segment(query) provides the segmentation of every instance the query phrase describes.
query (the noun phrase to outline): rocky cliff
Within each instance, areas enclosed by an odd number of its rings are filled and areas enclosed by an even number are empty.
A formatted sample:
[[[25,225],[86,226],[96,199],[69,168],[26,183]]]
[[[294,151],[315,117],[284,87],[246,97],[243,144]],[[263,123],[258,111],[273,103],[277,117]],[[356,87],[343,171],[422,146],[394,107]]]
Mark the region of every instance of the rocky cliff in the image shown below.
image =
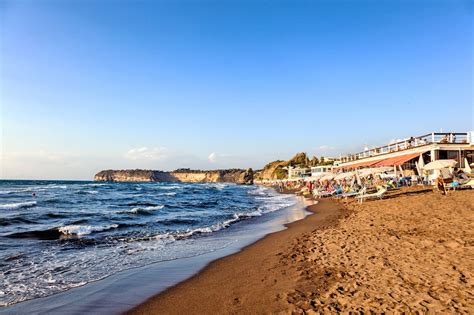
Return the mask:
[[[290,159],[286,161],[282,160],[273,161],[265,165],[263,169],[255,172],[254,178],[260,180],[269,180],[282,179],[287,178],[287,173],[286,167],[290,166],[309,167],[318,165],[319,161],[315,155],[311,160],[304,152],[300,152],[295,155]]]
[[[207,171],[184,169],[180,169],[170,172],[151,170],[138,170],[105,170],[98,173],[93,177],[95,181],[133,182],[191,182],[195,183],[200,182],[226,182],[242,184],[253,184],[253,173],[252,169],[244,170],[239,169],[217,170]]]

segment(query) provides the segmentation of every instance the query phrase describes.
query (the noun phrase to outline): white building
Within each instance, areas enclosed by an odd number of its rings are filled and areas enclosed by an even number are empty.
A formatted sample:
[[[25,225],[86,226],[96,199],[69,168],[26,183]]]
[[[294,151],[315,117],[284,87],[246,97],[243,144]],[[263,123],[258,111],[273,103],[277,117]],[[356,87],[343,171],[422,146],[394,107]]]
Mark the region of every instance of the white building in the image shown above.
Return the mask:
[[[284,168],[288,170],[288,179],[295,179],[307,177],[311,175],[310,170],[309,168],[305,168],[289,166]]]
[[[319,176],[319,175],[327,173],[332,171],[333,167],[334,166],[329,165],[326,165],[322,166],[317,166],[311,167],[311,176],[314,177]]]

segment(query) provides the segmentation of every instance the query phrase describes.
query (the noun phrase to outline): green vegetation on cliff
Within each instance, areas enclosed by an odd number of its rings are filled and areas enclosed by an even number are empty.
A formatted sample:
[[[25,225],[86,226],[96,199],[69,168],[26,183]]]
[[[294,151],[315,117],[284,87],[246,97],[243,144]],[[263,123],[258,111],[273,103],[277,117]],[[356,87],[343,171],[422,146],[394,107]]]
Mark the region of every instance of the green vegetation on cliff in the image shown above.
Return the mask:
[[[260,180],[265,179],[275,180],[276,179],[282,179],[287,178],[288,174],[287,168],[288,166],[297,167],[301,167],[305,168],[320,165],[329,165],[333,163],[325,160],[324,162],[324,158],[318,159],[315,155],[310,159],[305,152],[300,152],[287,161],[281,160],[273,161],[267,164],[262,170],[255,172],[255,178]]]

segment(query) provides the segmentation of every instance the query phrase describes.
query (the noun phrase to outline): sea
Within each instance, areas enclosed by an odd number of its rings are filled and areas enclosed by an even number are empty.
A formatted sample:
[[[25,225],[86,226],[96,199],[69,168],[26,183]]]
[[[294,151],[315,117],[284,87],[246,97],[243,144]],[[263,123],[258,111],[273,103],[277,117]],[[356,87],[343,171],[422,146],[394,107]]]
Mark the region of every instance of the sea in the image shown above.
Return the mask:
[[[231,228],[238,229],[239,225],[296,204],[295,196],[279,194],[272,189],[261,186],[246,186],[227,183],[116,183],[81,181],[20,181],[0,180],[0,306],[9,306],[22,301],[49,296],[94,282],[129,269],[142,267],[154,263],[184,259],[220,250],[232,245],[232,237],[217,237]]]

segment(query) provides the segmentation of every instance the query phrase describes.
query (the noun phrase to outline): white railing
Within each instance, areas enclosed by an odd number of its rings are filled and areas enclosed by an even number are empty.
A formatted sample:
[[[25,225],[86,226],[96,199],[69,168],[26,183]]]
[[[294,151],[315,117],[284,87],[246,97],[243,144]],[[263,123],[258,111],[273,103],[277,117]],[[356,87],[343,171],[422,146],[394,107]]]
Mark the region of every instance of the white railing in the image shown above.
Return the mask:
[[[378,147],[361,152],[340,157],[341,162],[344,163],[361,159],[382,154],[403,150],[411,148],[423,146],[428,144],[437,143],[452,143],[459,144],[468,143],[468,133],[432,133],[421,136],[410,138],[399,142],[393,143],[380,147]]]

